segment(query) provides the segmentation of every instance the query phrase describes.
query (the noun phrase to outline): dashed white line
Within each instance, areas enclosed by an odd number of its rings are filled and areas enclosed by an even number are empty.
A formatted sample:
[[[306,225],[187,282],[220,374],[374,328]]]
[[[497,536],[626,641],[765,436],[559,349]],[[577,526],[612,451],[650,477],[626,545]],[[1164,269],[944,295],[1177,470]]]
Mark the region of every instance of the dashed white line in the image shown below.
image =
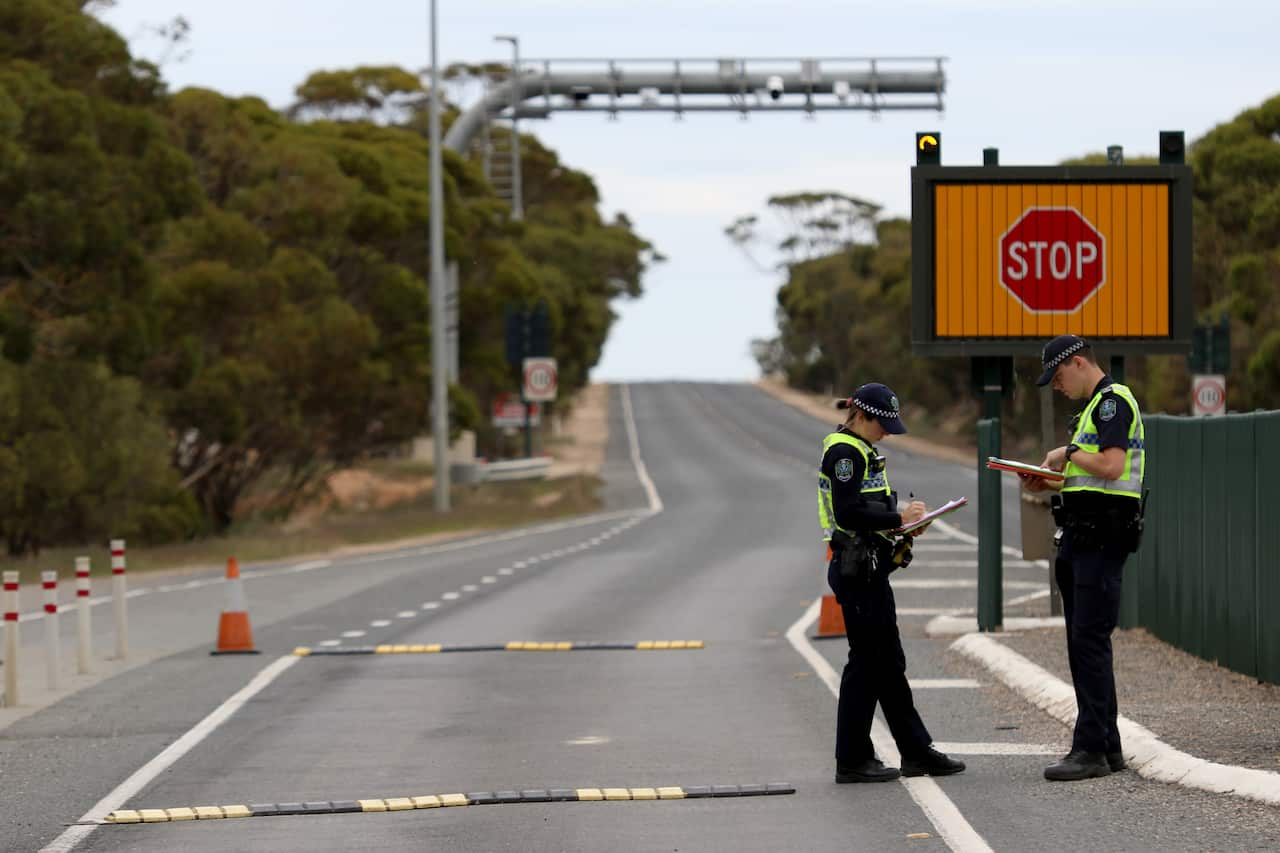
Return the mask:
[[[318,643],[319,646],[327,647],[331,647],[341,645],[341,640],[334,640],[325,640]]]
[[[441,604],[437,601],[432,601],[428,602],[424,602],[421,606],[421,610],[430,610],[437,609]]]
[[[451,592],[444,593],[441,597],[442,600],[450,601],[460,599],[460,593],[451,591]]]
[[[404,619],[413,618],[417,616],[417,612],[410,610],[405,610],[397,613],[397,618]]]
[[[341,636],[345,638],[356,638],[365,636],[366,632],[363,630],[349,630],[341,633]]]
[[[501,575],[508,576],[513,575],[514,571],[512,568],[507,568],[505,567],[498,570],[498,574]]]
[[[390,620],[378,619],[380,620],[374,620],[370,622],[370,626],[376,628],[384,627],[388,626],[392,624]]]
[[[461,591],[466,592],[473,592],[477,590],[478,586],[474,584],[467,584],[461,587]]]
[[[492,584],[496,583],[497,579],[495,576],[488,575],[481,577],[481,584]]]
[[[513,568],[518,569],[525,568],[527,564],[523,561],[519,561],[514,563],[513,564]]]

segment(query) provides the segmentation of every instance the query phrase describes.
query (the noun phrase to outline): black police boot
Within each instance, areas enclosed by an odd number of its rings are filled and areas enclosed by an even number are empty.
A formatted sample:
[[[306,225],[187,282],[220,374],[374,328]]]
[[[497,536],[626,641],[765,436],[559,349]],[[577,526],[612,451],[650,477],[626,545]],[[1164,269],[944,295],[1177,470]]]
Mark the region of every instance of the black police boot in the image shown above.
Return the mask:
[[[839,784],[854,783],[888,782],[898,779],[901,774],[897,768],[886,767],[879,759],[871,758],[852,765],[843,765],[838,762],[834,781]]]
[[[1119,772],[1128,768],[1122,751],[1115,751],[1106,753],[1106,759],[1110,769],[1113,772]]]
[[[965,770],[966,766],[963,762],[953,759],[929,746],[925,752],[917,756],[903,756],[901,763],[901,772],[903,776],[914,777],[926,775],[933,776],[943,776],[956,774]]]
[[[1044,772],[1045,779],[1052,781],[1074,781],[1108,776],[1111,772],[1106,755],[1100,752],[1088,752],[1081,750],[1074,750],[1062,759],[1046,768]]]

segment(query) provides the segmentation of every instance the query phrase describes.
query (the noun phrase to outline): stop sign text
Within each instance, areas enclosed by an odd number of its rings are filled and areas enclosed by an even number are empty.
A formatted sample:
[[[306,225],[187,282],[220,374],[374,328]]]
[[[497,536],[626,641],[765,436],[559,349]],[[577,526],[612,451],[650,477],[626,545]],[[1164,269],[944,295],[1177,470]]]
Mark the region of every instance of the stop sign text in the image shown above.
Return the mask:
[[[1073,312],[1101,287],[1105,279],[1105,240],[1093,225],[1073,207],[1059,208],[1029,208],[999,240],[1000,281],[1031,312]]]

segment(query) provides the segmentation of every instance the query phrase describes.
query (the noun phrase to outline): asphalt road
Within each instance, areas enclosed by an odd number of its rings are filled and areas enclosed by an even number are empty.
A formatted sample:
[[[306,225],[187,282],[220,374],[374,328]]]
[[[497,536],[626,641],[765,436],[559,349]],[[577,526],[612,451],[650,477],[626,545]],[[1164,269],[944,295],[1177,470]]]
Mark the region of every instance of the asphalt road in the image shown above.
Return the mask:
[[[931,613],[974,605],[975,550],[965,538],[930,530],[914,565],[897,576],[904,640],[918,705],[936,740],[965,755],[969,771],[936,783],[835,786],[831,778],[835,699],[825,680],[786,635],[824,589],[813,470],[826,426],[745,385],[645,384],[612,395],[607,477],[610,514],[573,526],[479,538],[464,546],[413,549],[249,582],[260,657],[209,658],[206,643],[107,680],[0,731],[0,848],[35,851],[298,644],[322,649],[375,644],[703,640],[705,649],[671,651],[492,652],[299,658],[172,764],[113,808],[158,808],[379,798],[524,789],[681,786],[786,782],[797,788],[792,796],[641,802],[552,803],[96,827],[75,840],[77,850],[712,850],[1190,850],[1255,848],[1248,825],[1229,820],[1232,801],[1143,780],[1130,773],[1079,785],[1046,784],[1040,769],[1069,742],[1066,730],[1041,715],[1011,713],[1008,695],[922,631]],[[963,494],[976,498],[973,471],[893,451],[886,441],[893,483],[934,503]],[[1005,571],[1009,597],[1043,588],[1044,570],[1011,560]],[[174,619],[217,600],[212,586],[169,596]],[[844,653],[842,639],[806,645],[838,673]],[[636,445],[654,492],[636,467],[623,400],[631,395]],[[957,529],[976,532],[976,511],[951,516]],[[1016,503],[1005,501],[1007,535],[1016,534]]]

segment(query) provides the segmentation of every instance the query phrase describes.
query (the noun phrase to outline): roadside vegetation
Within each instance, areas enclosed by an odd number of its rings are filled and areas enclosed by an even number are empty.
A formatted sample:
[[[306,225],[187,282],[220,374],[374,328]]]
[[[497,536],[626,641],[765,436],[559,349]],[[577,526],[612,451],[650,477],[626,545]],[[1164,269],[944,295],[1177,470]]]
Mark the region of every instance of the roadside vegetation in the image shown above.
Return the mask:
[[[281,111],[254,97],[230,97],[204,88],[170,92],[157,65],[132,57],[123,38],[92,15],[94,4],[76,0],[7,0],[0,5],[0,533],[11,558],[121,537],[139,545],[190,541],[252,529],[261,506],[276,520],[316,500],[332,472],[396,454],[430,422],[427,91],[419,75],[391,66],[317,71],[298,85],[296,102]],[[485,180],[477,158],[443,151],[447,256],[460,264],[461,377],[451,388],[451,431],[476,430],[482,453],[498,440],[486,416],[493,396],[516,387],[504,354],[503,307],[547,304],[563,399],[584,386],[614,319],[612,300],[640,296],[643,270],[658,257],[622,215],[604,221],[594,183],[531,138],[524,138],[525,220],[519,223]]]

